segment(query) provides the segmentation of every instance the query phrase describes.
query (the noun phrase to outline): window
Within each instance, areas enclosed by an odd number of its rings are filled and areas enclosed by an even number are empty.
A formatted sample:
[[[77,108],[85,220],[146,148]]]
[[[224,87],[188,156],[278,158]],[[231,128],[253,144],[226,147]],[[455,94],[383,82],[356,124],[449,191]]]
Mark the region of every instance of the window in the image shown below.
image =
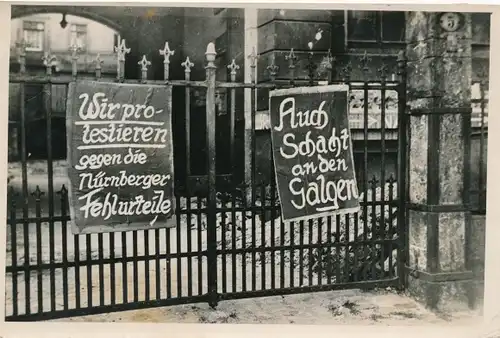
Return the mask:
[[[397,11],[348,11],[347,16],[347,37],[348,41],[357,42],[370,42],[374,43],[395,42],[404,42],[405,38],[405,12]]]
[[[471,13],[472,25],[472,43],[482,45],[490,45],[490,28],[491,24],[490,13]]]
[[[377,25],[378,21],[377,12],[363,11],[349,11],[347,17],[348,23],[347,27],[348,31],[348,40],[359,41],[371,41],[375,42],[377,39]]]
[[[43,22],[23,21],[23,37],[26,44],[26,51],[43,51],[44,39],[44,34],[45,26]]]
[[[74,46],[75,45],[81,49],[81,50],[85,50],[86,48],[87,33],[87,29],[86,25],[72,24],[71,27],[71,31],[70,46]]]

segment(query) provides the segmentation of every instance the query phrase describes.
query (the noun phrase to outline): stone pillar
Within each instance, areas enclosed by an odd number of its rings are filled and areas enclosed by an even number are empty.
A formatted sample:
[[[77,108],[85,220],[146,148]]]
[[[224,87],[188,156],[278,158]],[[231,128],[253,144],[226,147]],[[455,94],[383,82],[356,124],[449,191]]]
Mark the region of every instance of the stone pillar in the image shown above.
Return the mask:
[[[469,250],[470,214],[468,203],[470,179],[469,171],[471,94],[471,27],[470,14],[464,13],[451,14],[447,13],[407,12],[406,31],[408,66],[408,95],[407,99],[409,131],[409,169],[408,234],[409,238],[408,277],[408,287],[410,294],[435,310],[447,311],[459,307],[466,309],[474,305],[474,279],[468,259]]]

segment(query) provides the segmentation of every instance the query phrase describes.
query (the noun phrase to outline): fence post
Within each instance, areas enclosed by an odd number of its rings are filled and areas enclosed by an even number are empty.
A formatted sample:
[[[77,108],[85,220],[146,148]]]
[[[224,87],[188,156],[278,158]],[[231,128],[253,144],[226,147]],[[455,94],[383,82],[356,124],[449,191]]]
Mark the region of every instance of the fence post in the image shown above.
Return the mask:
[[[405,288],[407,283],[406,267],[408,264],[407,260],[409,256],[409,252],[407,216],[406,204],[408,199],[408,186],[407,179],[409,175],[408,168],[408,157],[407,122],[408,116],[406,111],[407,71],[407,59],[404,49],[399,53],[397,61],[399,78],[398,107],[398,148],[397,171],[398,220],[397,218],[399,244],[397,270],[400,282],[399,284],[401,288]]]
[[[206,121],[207,165],[208,170],[207,185],[208,190],[207,199],[207,240],[208,290],[209,304],[212,308],[216,307],[218,301],[217,288],[217,246],[216,239],[217,225],[216,210],[217,206],[216,199],[216,158],[215,135],[216,122],[215,99],[215,87],[216,67],[214,63],[216,55],[214,43],[209,43],[205,54],[207,59],[206,74],[207,89],[206,98]]]

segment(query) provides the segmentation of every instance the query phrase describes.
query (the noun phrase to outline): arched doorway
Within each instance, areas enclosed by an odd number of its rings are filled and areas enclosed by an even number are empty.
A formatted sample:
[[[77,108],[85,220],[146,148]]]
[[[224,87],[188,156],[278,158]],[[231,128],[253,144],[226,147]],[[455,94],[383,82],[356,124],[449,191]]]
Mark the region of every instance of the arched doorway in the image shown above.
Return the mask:
[[[80,17],[100,23],[118,32],[123,33],[122,25],[118,23],[115,17],[102,15],[97,10],[80,6],[12,6],[11,13],[11,19],[16,19],[28,16],[40,14],[60,13],[64,13],[75,16]]]

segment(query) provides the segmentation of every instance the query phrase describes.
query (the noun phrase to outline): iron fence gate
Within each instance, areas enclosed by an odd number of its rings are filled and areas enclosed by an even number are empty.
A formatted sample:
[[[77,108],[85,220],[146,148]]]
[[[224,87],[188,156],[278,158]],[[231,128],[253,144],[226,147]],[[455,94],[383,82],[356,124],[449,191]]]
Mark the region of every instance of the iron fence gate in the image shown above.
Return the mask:
[[[6,321],[37,320],[206,301],[213,307],[221,300],[349,288],[400,287],[404,285],[405,225],[406,123],[404,119],[406,61],[402,52],[397,59],[397,78],[388,79],[387,67],[383,65],[376,81],[350,79],[350,64],[346,64],[341,74],[334,75],[333,58],[328,53],[322,63],[329,75],[329,83],[342,82],[350,85],[352,124],[358,119],[355,162],[362,199],[360,213],[285,224],[281,220],[270,150],[263,158],[271,159],[266,180],[258,177],[256,152],[266,148],[256,142],[256,116],[257,94],[269,89],[318,84],[317,67],[309,56],[307,78],[296,76],[293,49],[287,57],[292,78],[284,81],[277,78],[278,68],[274,62],[266,68],[271,81],[256,83],[256,54],[250,55],[251,83],[235,82],[238,68],[234,62],[229,65],[230,82],[216,82],[216,67],[210,44],[207,52],[206,81],[191,81],[190,76],[191,62],[187,59],[182,65],[185,69],[185,80],[169,80],[170,52],[167,45],[161,53],[165,57],[164,81],[147,81],[148,61],[143,57],[141,83],[168,85],[185,92],[183,130],[177,125],[173,140],[183,145],[176,155],[176,177],[177,224],[175,228],[100,234],[73,235],[70,231],[64,162],[55,161],[53,154],[53,122],[56,118],[52,112],[53,92],[78,78],[75,51],[72,76],[52,75],[51,56],[46,57],[46,74],[38,76],[26,73],[24,53],[20,53],[20,72],[10,74],[10,83],[19,89],[19,120],[13,123],[13,130],[18,130],[20,161],[10,163],[11,168],[19,164],[20,178],[11,177],[8,198],[6,285]],[[26,144],[28,138],[24,94],[27,84],[43,84],[47,158],[41,165],[48,171],[44,181],[35,181],[40,164],[29,160]],[[193,136],[191,119],[192,97],[195,90],[201,91],[205,107],[205,168],[199,176],[192,175],[193,148],[204,147],[190,142]],[[125,44],[117,47],[118,82],[134,83],[138,80],[124,80]],[[250,106],[244,113],[244,124],[236,123],[237,95],[245,94]],[[217,121],[225,113],[229,122],[227,140],[217,141]],[[373,91],[381,92],[377,116],[368,102]],[[395,123],[391,122],[386,111],[390,99],[395,110]],[[374,151],[369,146],[370,136],[375,131],[380,134]],[[368,165],[373,154],[379,156],[380,167],[375,170]],[[224,91],[228,108],[222,114],[219,104]],[[107,81],[101,76],[100,63],[97,59],[95,76],[98,81]],[[380,117],[374,130],[368,122],[374,116]],[[396,143],[394,152],[389,151],[389,142]],[[391,173],[386,164],[390,156],[392,160]],[[225,164],[226,172],[218,167],[217,163]]]

